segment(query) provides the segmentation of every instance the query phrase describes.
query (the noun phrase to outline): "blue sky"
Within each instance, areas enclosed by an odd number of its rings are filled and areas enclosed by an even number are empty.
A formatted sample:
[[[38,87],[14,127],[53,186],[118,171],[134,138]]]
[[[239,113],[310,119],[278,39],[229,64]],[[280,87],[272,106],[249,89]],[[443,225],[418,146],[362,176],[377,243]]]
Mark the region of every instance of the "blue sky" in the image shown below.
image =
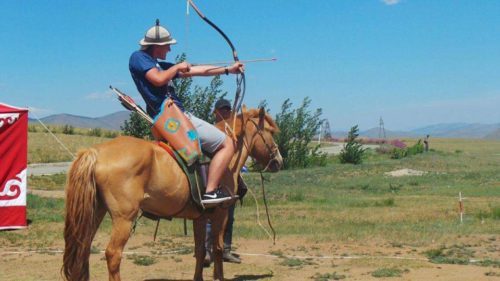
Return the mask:
[[[245,102],[248,106],[257,106],[260,100],[266,99],[273,113],[278,112],[284,100],[289,97],[297,107],[306,95],[312,99],[312,108],[321,108],[332,129],[347,129],[356,124],[362,129],[377,127],[381,116],[387,129],[411,129],[436,123],[461,122],[499,123],[500,117],[500,1],[422,0],[368,0],[348,1],[330,0],[310,1],[258,0],[248,1],[196,0],[197,6],[231,38],[241,59],[277,57],[278,61],[273,63],[256,63],[246,65],[247,91]],[[191,10],[190,17],[186,16],[185,0],[137,1],[4,1],[0,5],[0,102],[32,108],[38,117],[61,113],[98,117],[123,109],[108,89],[110,83],[140,100],[128,70],[128,59],[147,29],[159,18],[178,41],[167,58],[173,59],[178,54],[186,52],[191,63],[232,60],[230,49],[222,38]],[[233,98],[235,86],[233,78],[224,78],[229,97]],[[195,82],[203,85],[210,79],[198,77]]]

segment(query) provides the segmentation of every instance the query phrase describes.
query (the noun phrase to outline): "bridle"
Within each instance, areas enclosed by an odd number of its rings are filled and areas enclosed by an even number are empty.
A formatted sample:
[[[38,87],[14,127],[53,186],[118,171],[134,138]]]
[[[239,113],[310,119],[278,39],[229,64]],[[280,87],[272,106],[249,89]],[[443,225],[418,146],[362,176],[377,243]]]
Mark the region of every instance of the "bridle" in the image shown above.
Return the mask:
[[[257,129],[257,133],[262,139],[269,153],[269,161],[263,170],[259,171],[260,173],[262,196],[266,212],[268,224],[273,234],[272,239],[273,237],[273,245],[275,245],[276,237],[276,233],[270,219],[269,210],[267,202],[265,189],[264,184],[265,178],[263,173],[268,170],[270,166],[274,163],[279,163],[278,157],[279,153],[278,146],[274,143],[270,146],[263,134],[263,131],[265,131],[265,126],[261,127],[252,118],[248,118]],[[246,143],[244,138],[242,138],[244,144],[249,152],[255,143],[255,138],[253,141],[252,145],[249,147]],[[252,196],[253,196],[257,207],[258,205],[255,195],[252,192]],[[263,228],[265,232],[269,235],[267,231],[260,223],[258,220],[260,226]],[[265,116],[259,116],[259,124],[261,120]]]
[[[257,130],[257,133],[261,138],[269,154],[269,159],[270,159],[265,167],[262,171],[263,172],[267,171],[272,164],[275,163],[279,164],[278,156],[279,154],[279,149],[278,147],[274,142],[271,146],[266,140],[266,139],[263,134],[263,131],[265,131],[265,127],[261,129],[257,123],[253,119],[249,118],[248,120],[252,122],[255,126]],[[250,149],[254,147],[253,146],[255,142],[255,139],[250,147],[248,147],[248,146],[244,141],[244,143],[248,150],[251,151]]]

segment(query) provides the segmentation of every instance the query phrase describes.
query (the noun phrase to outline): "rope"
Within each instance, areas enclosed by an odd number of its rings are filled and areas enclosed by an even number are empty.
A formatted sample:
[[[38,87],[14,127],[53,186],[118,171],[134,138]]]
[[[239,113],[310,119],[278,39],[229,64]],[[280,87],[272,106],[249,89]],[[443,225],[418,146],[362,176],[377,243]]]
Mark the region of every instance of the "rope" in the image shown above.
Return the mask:
[[[27,108],[31,111],[30,112],[35,118],[54,138],[72,157],[74,159],[76,159],[76,156],[60,141],[55,134],[53,134],[51,130],[46,126],[45,125],[31,109],[30,107]]]
[[[262,171],[260,172],[261,180],[262,194],[267,216],[268,224],[271,229],[273,233],[273,245],[275,245],[276,235],[276,233],[271,223],[268,207],[268,206],[265,193],[264,182],[264,177]]]
[[[259,205],[256,197],[251,188],[248,188],[248,190],[252,196],[256,204],[256,217],[258,225],[260,226],[269,237],[271,239],[273,239],[273,244],[275,244],[275,236],[273,237],[269,232],[262,224],[260,221],[259,209]]]

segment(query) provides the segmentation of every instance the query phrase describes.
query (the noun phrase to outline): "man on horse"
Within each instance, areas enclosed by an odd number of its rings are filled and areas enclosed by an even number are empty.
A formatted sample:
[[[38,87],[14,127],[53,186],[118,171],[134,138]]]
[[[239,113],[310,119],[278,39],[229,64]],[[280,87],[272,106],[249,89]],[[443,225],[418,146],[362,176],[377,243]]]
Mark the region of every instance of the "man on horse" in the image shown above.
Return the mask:
[[[171,50],[170,46],[176,43],[167,29],[160,25],[157,19],[156,24],[147,31],[144,38],[140,42],[141,49],[132,53],[129,62],[129,69],[133,80],[138,90],[145,101],[148,114],[153,118],[161,112],[161,104],[169,96],[174,102],[185,114],[195,127],[201,142],[202,150],[214,154],[209,168],[206,192],[201,200],[203,204],[218,203],[232,199],[223,190],[218,187],[221,179],[229,163],[235,152],[235,145],[232,139],[214,126],[188,112],[184,111],[183,103],[176,94],[171,81],[178,78],[183,78],[195,76],[212,76],[224,74],[238,74],[243,72],[243,64],[236,62],[232,66],[222,68],[209,65],[201,65],[193,66],[187,62],[175,64],[158,60],[165,60],[167,53]]]

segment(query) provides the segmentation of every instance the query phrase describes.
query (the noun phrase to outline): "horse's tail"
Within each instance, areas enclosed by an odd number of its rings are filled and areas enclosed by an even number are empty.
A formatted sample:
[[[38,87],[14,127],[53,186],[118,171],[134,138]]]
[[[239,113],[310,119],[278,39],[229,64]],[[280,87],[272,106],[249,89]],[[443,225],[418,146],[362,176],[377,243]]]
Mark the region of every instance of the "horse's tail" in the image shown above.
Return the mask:
[[[85,281],[89,280],[89,259],[92,241],[99,223],[96,214],[98,205],[95,177],[95,170],[98,152],[94,147],[80,152],[70,168],[68,175],[66,191],[66,207],[64,236],[65,244],[62,272],[66,280],[77,281]]]

